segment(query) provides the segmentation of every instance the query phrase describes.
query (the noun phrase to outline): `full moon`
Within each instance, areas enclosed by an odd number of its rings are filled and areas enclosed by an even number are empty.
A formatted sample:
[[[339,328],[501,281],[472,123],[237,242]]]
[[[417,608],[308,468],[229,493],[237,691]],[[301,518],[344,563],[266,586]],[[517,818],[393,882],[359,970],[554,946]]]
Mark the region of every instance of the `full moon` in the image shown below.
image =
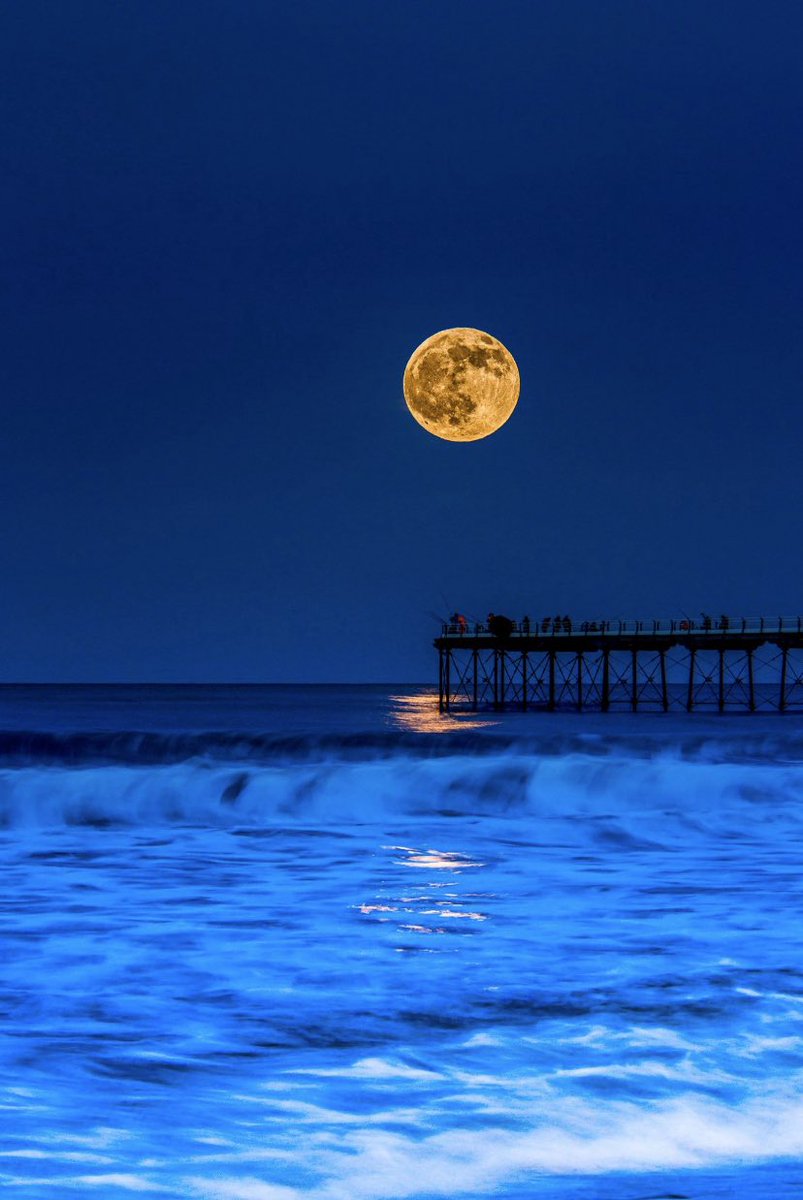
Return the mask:
[[[414,350],[404,372],[404,394],[407,405],[414,419],[433,435],[451,441],[474,441],[488,436],[500,428],[510,417],[519,398],[520,378],[516,362],[504,345],[488,333],[472,328],[454,328],[433,334]]]

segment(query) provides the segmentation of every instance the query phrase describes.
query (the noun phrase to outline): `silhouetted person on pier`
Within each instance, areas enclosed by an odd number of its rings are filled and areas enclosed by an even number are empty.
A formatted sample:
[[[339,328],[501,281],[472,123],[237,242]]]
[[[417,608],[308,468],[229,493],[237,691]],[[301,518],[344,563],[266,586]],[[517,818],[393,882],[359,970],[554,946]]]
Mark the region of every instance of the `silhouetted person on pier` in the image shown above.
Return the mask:
[[[512,634],[514,627],[514,622],[509,618],[500,614],[489,613],[487,621],[488,630],[494,636],[502,640],[507,640]]]
[[[727,631],[729,628],[729,620],[728,615],[722,614],[720,619],[719,626],[720,630]]]
[[[521,625],[521,629],[524,636],[529,636],[531,624],[529,616],[525,615],[522,620]]]
[[[701,613],[702,621],[702,629],[705,631],[710,631],[712,627],[712,621],[711,616],[705,613]]]
[[[572,633],[572,625],[571,618],[567,615],[562,618],[563,631],[567,633]]]
[[[551,617],[545,616],[541,622],[541,630],[543,633],[547,633],[550,627]]]
[[[562,619],[561,615],[556,615],[553,620],[553,632],[556,633],[560,632],[562,628]]]

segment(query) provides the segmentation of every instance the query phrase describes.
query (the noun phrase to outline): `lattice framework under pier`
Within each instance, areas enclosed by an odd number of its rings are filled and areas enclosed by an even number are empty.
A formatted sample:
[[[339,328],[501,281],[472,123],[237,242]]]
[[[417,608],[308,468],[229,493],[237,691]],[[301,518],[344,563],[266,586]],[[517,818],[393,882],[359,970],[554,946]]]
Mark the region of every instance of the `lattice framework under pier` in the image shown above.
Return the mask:
[[[631,711],[782,712],[803,711],[803,636],[798,645],[774,642],[735,644],[692,641],[667,644],[584,643],[580,645],[480,644],[479,639],[440,639],[440,710],[522,710]]]

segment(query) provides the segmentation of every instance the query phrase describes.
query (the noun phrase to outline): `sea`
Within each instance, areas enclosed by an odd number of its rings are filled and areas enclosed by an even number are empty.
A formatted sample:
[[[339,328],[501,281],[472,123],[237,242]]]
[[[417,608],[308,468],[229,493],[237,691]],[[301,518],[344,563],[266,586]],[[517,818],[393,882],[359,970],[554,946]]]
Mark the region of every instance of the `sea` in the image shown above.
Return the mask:
[[[803,718],[787,715],[513,713],[440,716],[432,688],[355,686],[5,686],[0,689],[0,1188],[10,1197],[63,1200],[74,1195],[229,1200],[350,1200],[497,1197],[507,1200],[704,1200],[799,1197],[803,1189]]]

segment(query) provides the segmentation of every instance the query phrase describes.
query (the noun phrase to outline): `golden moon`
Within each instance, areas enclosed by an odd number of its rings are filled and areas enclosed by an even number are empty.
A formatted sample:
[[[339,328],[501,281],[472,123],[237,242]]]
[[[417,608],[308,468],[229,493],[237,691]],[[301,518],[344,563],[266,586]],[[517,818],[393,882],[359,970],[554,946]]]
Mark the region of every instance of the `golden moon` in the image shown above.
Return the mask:
[[[424,341],[413,353],[405,369],[403,383],[405,400],[414,419],[433,435],[451,441],[474,441],[488,436],[500,428],[510,417],[519,399],[520,379],[517,363],[504,345],[488,333],[472,328],[454,328],[436,333]]]

